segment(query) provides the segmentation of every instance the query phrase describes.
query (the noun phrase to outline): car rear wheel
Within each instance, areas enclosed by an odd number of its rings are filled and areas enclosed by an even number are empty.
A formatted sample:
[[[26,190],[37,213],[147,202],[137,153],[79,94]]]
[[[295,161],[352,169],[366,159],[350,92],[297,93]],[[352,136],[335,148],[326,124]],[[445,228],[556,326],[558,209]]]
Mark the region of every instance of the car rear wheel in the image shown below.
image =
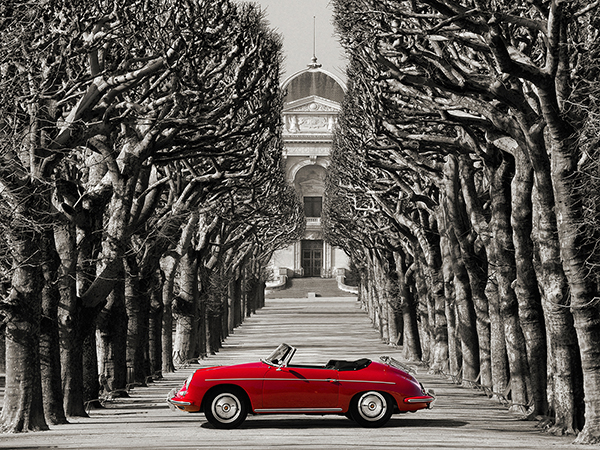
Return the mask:
[[[241,393],[234,389],[223,389],[212,393],[206,400],[204,407],[204,411],[207,421],[217,428],[224,429],[230,429],[238,427],[246,419],[248,412],[248,405],[245,396]]]
[[[386,394],[375,391],[369,391],[360,394],[355,397],[351,404],[351,413],[354,420],[361,426],[373,428],[382,426],[388,422],[393,412],[393,400]]]

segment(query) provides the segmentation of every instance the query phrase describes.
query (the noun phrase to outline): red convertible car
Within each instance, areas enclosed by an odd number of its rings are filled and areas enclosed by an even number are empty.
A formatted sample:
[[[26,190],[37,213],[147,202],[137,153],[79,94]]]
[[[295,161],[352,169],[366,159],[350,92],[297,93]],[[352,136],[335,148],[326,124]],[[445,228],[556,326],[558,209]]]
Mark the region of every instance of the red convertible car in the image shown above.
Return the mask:
[[[380,427],[388,421],[393,413],[412,412],[431,407],[435,398],[432,390],[427,390],[410,374],[408,369],[393,358],[381,357],[382,363],[361,359],[355,361],[331,360],[325,365],[295,365],[290,362],[297,349],[286,344],[282,344],[267,358],[255,363],[197,369],[185,382],[182,388],[171,392],[167,400],[172,405],[181,410],[191,412],[204,412],[207,420],[217,428],[235,428],[243,422],[248,414],[296,413],[321,415],[328,414],[344,415],[365,427]]]

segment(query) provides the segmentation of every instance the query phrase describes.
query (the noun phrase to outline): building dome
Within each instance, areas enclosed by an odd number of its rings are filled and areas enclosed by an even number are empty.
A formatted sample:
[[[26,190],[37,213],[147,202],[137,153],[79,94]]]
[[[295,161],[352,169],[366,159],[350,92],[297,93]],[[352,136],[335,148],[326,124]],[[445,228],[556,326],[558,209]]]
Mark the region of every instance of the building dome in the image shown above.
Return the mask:
[[[315,96],[334,101],[341,104],[343,100],[345,89],[344,83],[334,75],[322,69],[320,64],[317,64],[316,57],[313,57],[313,61],[307,68],[292,75],[283,83],[282,88],[286,92],[285,103],[289,103],[299,99]]]
[[[305,69],[295,73],[286,79],[281,86],[285,96],[282,114],[282,133],[283,147],[282,152],[285,163],[286,178],[294,187],[304,206],[306,226],[303,236],[289,247],[275,251],[271,260],[275,276],[286,281],[288,276],[315,277],[336,277],[349,267],[349,257],[342,249],[327,242],[321,221],[326,177],[337,119],[341,109],[346,87],[343,81],[334,75],[322,69],[313,55],[312,63]]]

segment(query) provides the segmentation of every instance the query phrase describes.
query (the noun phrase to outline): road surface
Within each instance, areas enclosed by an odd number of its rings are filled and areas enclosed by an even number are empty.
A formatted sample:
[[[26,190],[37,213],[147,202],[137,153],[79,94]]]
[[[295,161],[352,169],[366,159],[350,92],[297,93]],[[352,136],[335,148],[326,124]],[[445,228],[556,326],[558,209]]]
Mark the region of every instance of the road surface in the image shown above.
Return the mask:
[[[198,367],[254,361],[267,356],[279,343],[285,342],[298,348],[294,361],[324,363],[329,359],[356,359],[364,357],[378,359],[382,354],[400,358],[401,350],[385,345],[354,297],[316,297],[312,298],[268,298],[265,307],[252,316],[227,339],[219,353],[188,367],[183,367],[146,387],[133,388],[130,398],[115,400],[102,410],[91,410],[89,418],[72,418],[69,425],[51,426],[51,431],[9,435],[0,435],[0,449],[56,448],[65,449],[249,449],[496,449],[573,449],[573,437],[555,437],[542,432],[534,422],[521,421],[507,413],[507,408],[488,398],[480,391],[459,387],[443,377],[427,374],[425,367],[418,368],[417,378],[428,388],[433,388],[438,396],[433,409],[410,414],[395,415],[385,427],[377,429],[363,429],[344,417],[330,416],[249,416],[238,430],[218,430],[211,427],[202,415],[170,410],[164,400],[171,389],[182,384],[183,380]]]

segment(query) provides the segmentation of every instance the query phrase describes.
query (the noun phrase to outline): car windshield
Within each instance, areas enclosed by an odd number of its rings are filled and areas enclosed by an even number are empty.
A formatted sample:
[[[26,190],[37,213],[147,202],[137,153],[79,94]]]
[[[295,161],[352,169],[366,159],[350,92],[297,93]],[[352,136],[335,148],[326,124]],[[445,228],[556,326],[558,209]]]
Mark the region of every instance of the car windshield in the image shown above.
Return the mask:
[[[381,356],[380,359],[384,363],[401,370],[412,375],[416,375],[417,374],[417,370],[402,363],[395,359],[395,358],[387,356]]]
[[[280,344],[274,352],[268,357],[262,361],[268,364],[277,366],[281,365],[286,361],[286,357],[288,357],[292,347],[286,344]]]

